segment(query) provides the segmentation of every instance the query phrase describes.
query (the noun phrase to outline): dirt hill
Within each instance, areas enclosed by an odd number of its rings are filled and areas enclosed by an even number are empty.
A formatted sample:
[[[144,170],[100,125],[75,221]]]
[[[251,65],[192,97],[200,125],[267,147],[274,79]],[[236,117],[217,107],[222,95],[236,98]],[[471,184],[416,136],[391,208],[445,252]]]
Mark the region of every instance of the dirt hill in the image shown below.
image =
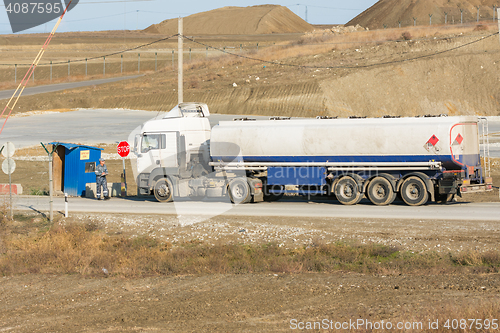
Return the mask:
[[[461,23],[461,14],[463,14],[463,22],[476,22],[477,18],[477,7],[480,6],[479,13],[479,20],[492,20],[493,14],[493,7],[498,5],[498,0],[380,0],[376,4],[369,8],[349,22],[345,25],[354,25],[358,24],[371,29],[380,29],[385,27],[398,27],[401,20],[401,26],[409,26],[414,24],[414,17],[417,25],[429,25],[431,19],[433,24],[444,24],[446,19],[448,23]],[[432,18],[428,16],[432,13]],[[447,19],[445,14],[447,12]]]
[[[282,6],[274,5],[260,5],[262,6],[242,7],[225,7],[205,12],[194,14],[184,18],[184,35],[246,35],[261,34],[284,33],[302,33],[314,30],[313,26],[306,22],[287,8]],[[178,30],[178,19],[170,19],[157,24],[152,25],[143,31],[150,33],[171,34],[176,34]]]

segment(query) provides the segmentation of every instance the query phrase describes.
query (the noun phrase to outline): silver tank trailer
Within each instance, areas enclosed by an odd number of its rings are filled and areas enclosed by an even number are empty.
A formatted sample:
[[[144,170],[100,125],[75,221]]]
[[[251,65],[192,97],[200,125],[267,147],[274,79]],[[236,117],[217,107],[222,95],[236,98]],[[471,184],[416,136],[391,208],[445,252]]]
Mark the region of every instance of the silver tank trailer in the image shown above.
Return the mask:
[[[399,163],[417,163],[433,161],[442,163],[443,167],[449,170],[456,170],[480,166],[480,153],[478,133],[478,116],[455,116],[450,117],[384,118],[352,119],[301,119],[250,121],[224,121],[212,129],[210,144],[212,162],[233,162],[290,163],[300,165],[310,163],[368,163],[372,164],[392,162]]]

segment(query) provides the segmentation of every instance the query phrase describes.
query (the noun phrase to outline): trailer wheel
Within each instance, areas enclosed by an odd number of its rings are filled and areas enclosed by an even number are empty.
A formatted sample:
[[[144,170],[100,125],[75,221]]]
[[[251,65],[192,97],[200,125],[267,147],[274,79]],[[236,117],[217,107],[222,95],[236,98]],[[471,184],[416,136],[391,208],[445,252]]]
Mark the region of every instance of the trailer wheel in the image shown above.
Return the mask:
[[[354,205],[360,202],[362,198],[362,193],[360,193],[357,182],[350,176],[347,176],[340,179],[337,183],[335,189],[335,194],[339,202],[345,205]]]
[[[153,191],[154,193],[155,198],[160,202],[169,202],[173,201],[173,188],[172,184],[170,180],[166,178],[162,178],[155,182]]]
[[[390,183],[386,178],[382,177],[377,177],[370,181],[367,190],[367,194],[366,192],[368,198],[373,204],[381,206],[390,204],[395,200],[396,196]]]
[[[428,200],[428,195],[427,188],[424,181],[420,177],[413,176],[406,179],[403,183],[400,190],[402,199],[407,205],[414,206],[419,206],[425,204]]]
[[[231,202],[237,204],[250,202],[251,198],[250,188],[246,179],[237,178],[230,182],[229,185],[228,192]]]

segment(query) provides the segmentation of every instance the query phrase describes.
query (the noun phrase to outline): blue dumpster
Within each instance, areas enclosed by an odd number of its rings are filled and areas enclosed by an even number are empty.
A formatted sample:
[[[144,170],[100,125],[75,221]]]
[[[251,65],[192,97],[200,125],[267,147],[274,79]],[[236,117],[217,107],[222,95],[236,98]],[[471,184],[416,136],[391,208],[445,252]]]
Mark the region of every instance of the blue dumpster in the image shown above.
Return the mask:
[[[55,192],[61,192],[73,196],[85,196],[86,183],[95,183],[96,177],[94,172],[101,156],[102,148],[76,144],[59,142],[51,142],[50,145],[58,145],[53,155],[53,184]]]

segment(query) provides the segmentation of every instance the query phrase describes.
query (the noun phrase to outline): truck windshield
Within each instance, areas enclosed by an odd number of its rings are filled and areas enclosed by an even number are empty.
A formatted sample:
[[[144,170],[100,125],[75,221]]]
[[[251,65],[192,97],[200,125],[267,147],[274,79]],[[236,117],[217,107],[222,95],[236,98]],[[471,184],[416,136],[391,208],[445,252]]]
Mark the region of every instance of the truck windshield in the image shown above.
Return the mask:
[[[141,152],[144,153],[148,152],[149,150],[158,149],[165,149],[166,145],[166,138],[165,134],[144,134],[142,139]]]

